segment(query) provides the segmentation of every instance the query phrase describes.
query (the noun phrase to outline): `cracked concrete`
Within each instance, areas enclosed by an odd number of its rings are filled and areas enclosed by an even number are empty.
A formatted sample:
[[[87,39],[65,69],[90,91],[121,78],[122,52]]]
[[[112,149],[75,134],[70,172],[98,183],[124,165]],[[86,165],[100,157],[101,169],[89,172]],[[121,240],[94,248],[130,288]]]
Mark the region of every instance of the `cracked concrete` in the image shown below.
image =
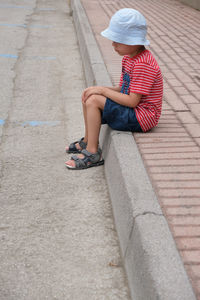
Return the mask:
[[[15,97],[16,81],[18,74],[17,67],[19,63],[21,53],[25,47],[28,39],[29,33],[28,27],[20,27],[17,36],[14,29],[13,31],[9,30],[9,39],[4,37],[5,34],[8,34],[8,29],[2,30],[0,36],[1,44],[0,49],[0,53],[5,53],[7,49],[8,49],[18,56],[18,58],[11,61],[1,62],[1,69],[3,65],[10,66],[7,70],[6,75],[3,71],[1,76],[6,77],[8,83],[6,86],[2,84],[1,91],[0,103],[1,109],[1,119],[3,119],[5,123],[0,130],[0,144],[4,144],[4,136],[6,136],[6,129],[8,126],[9,120],[9,116],[12,110],[12,104]],[[4,7],[1,10],[1,15],[4,16],[0,19],[3,21],[6,14],[6,20],[7,22],[15,20],[15,23],[19,18],[21,23],[28,25],[31,22],[30,19],[34,12],[34,7],[31,12],[30,10],[24,11],[20,11],[17,13],[11,9],[8,16],[8,8]],[[15,44],[11,46],[10,41],[14,40]],[[2,168],[3,164],[1,161],[0,167]],[[12,39],[12,34],[14,36]]]
[[[0,118],[4,120],[4,125],[0,127],[0,146],[3,146],[7,137],[7,129],[9,125],[9,121],[10,117],[9,117],[12,112],[13,99],[15,98],[15,94],[17,73],[17,66],[19,62],[20,57],[20,53],[26,45],[26,40],[28,36],[28,29],[23,27],[19,29],[19,33],[17,36],[13,37],[15,41],[15,46],[9,51],[13,51],[13,53],[19,55],[18,59],[14,59],[10,62],[1,62],[1,67],[3,70],[2,66],[7,65],[11,67],[4,72],[2,70],[0,79],[2,75],[5,79],[6,77],[7,82],[6,86],[2,83],[1,91],[0,104],[1,110],[1,114]],[[4,35],[4,31],[1,31],[0,38],[1,42],[0,51],[1,52],[5,53],[8,48],[7,42],[11,39],[12,41],[12,33],[9,40],[7,37],[5,41]],[[25,23],[27,19],[31,14],[29,11],[19,16],[22,20],[21,22]],[[3,179],[3,172],[5,164],[3,160],[1,160],[0,165],[0,178]],[[10,20],[10,14],[8,17],[9,22],[12,18],[12,12]],[[1,11],[2,16],[3,15],[4,11]],[[4,83],[4,79],[0,82]],[[10,43],[8,47],[10,48]]]
[[[164,216],[163,213],[159,214],[154,212],[145,211],[147,212],[144,212],[141,214],[136,215],[135,218],[135,219],[140,216],[151,215],[160,216]]]

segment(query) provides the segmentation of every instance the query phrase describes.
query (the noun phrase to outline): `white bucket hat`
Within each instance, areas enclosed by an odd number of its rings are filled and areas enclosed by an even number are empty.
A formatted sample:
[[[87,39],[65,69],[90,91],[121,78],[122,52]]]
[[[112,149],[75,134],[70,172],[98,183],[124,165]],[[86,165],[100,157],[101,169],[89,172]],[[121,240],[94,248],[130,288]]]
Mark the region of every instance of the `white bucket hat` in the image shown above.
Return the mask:
[[[121,9],[115,13],[112,17],[108,28],[101,32],[101,35],[107,38],[112,41],[128,45],[148,45],[151,43],[146,39],[147,27],[146,20],[142,14],[136,10],[129,8],[123,8],[125,9]]]

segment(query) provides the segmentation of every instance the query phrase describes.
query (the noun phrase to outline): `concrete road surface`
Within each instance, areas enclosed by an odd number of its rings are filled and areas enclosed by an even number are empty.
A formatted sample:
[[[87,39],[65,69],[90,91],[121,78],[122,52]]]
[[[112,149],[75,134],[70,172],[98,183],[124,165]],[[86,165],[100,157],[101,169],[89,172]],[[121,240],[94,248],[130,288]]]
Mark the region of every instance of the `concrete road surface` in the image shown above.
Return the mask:
[[[70,171],[65,168],[64,163],[67,157],[64,150],[66,144],[83,135],[80,94],[85,85],[83,73],[76,36],[66,0],[0,0],[0,163],[0,300],[42,300],[46,299],[71,300],[102,300],[129,299],[129,292],[120,256],[119,247],[113,220],[112,211],[105,180],[103,166],[82,171]]]

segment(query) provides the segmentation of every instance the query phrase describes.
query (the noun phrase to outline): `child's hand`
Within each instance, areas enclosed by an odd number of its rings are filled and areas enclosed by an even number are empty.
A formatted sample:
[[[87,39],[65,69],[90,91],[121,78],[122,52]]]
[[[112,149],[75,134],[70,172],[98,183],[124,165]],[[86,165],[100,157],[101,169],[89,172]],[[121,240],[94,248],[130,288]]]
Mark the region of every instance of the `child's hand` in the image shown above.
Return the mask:
[[[103,95],[103,87],[99,86],[95,86],[93,87],[89,87],[84,90],[82,96],[82,102],[85,103],[90,96],[95,94],[102,95]]]

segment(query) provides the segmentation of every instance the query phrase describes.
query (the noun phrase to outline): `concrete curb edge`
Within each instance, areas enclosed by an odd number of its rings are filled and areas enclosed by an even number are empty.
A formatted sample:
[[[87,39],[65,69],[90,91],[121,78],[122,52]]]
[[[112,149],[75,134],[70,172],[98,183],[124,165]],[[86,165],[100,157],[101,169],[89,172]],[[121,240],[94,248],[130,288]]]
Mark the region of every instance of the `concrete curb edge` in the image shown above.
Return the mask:
[[[112,130],[105,124],[101,131],[100,143],[102,147],[105,160],[105,172],[113,208],[114,217],[120,243],[122,255],[129,283],[132,299],[149,300],[161,299],[164,300],[191,300],[196,299],[174,241],[151,184],[135,141],[131,133],[124,133]],[[71,0],[71,4],[75,26],[80,47],[87,85],[100,85],[111,86],[112,84],[83,7],[80,0]]]

